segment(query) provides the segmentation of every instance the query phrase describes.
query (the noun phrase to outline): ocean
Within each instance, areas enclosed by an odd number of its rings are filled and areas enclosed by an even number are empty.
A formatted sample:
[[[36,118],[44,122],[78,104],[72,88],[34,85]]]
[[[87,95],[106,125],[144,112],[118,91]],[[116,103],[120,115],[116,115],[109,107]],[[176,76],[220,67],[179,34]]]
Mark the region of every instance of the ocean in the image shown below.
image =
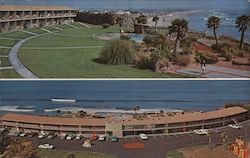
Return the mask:
[[[217,32],[221,35],[229,35],[234,37],[238,39],[240,38],[240,34],[238,30],[235,26],[235,19],[239,16],[245,14],[249,15],[250,9],[250,3],[246,0],[0,0],[0,4],[36,5],[58,5],[69,6],[77,9],[88,10],[133,10],[153,12],[158,11],[177,11],[200,10],[205,10],[205,13],[198,13],[194,15],[187,17],[189,21],[189,25],[192,30],[199,31],[203,31],[207,30],[206,25],[206,21],[208,17],[214,15],[219,17],[223,20],[221,26]],[[246,40],[249,42],[250,40],[250,30],[248,30],[245,35]]]
[[[42,81],[0,81],[0,114],[11,112],[15,112],[39,114],[55,114],[57,110],[89,108],[93,109],[131,109],[132,106],[139,105],[143,109],[167,109],[178,110],[193,109],[206,111],[222,107],[225,103],[241,103],[250,102],[250,80],[234,80],[230,81],[202,80],[96,80],[48,81]],[[75,99],[76,103],[57,103],[50,100],[54,98],[69,99]],[[46,109],[49,111],[44,111]]]

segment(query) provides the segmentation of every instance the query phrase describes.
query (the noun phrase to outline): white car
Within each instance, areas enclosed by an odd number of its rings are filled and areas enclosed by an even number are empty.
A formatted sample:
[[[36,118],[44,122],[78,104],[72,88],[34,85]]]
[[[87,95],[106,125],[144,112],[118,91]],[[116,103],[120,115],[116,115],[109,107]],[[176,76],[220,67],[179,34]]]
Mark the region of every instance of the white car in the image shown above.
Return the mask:
[[[100,135],[98,139],[100,141],[105,141],[106,136],[104,135]]]
[[[140,134],[139,135],[142,140],[147,140],[148,138],[148,136],[146,134],[142,133]]]
[[[27,134],[26,133],[22,133],[18,136],[23,137],[25,137]]]
[[[75,135],[73,134],[69,134],[66,138],[66,140],[73,140],[75,137]]]
[[[197,129],[193,131],[195,132],[193,133],[200,135],[207,135],[208,134],[208,130],[206,129]]]
[[[235,129],[239,129],[243,127],[235,124],[229,124],[228,126]]]
[[[45,138],[49,135],[46,133],[42,133],[38,135],[38,138],[41,139]]]
[[[79,140],[83,139],[83,136],[81,134],[76,135],[76,138],[74,139]]]
[[[53,149],[54,147],[54,145],[48,144],[41,144],[43,145],[39,145],[38,148],[41,149]]]

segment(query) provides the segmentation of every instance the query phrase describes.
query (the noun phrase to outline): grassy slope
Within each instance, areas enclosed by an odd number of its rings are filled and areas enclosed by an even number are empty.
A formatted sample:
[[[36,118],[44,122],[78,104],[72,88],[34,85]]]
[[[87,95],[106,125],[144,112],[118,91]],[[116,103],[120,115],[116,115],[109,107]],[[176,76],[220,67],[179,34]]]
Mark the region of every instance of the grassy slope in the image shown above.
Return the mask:
[[[20,77],[16,72],[15,70],[1,70],[0,73],[0,78],[20,78]]]
[[[19,42],[16,40],[2,39],[0,39],[0,46],[3,46],[10,47],[14,45],[15,45],[15,43]]]
[[[71,152],[60,150],[40,150],[37,155],[40,158],[63,158],[69,153],[73,153],[75,156],[75,158],[118,158],[114,156],[113,155],[101,153],[85,152]]]
[[[0,37],[5,37],[18,39],[22,39],[33,36],[29,34],[24,32],[18,31],[12,31],[14,32],[10,32],[2,33],[1,32]]]
[[[172,151],[168,151],[165,156],[167,158],[184,158],[183,154],[180,152],[176,150],[170,150]]]

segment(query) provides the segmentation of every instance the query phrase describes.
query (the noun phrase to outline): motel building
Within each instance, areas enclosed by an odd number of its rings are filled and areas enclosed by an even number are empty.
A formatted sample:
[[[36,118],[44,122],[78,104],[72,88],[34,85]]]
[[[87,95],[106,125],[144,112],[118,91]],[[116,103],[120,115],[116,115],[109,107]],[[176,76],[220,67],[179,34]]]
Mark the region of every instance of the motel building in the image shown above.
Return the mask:
[[[55,25],[60,24],[65,24],[73,22],[73,18],[76,17],[76,10],[72,8],[61,6],[22,6],[4,5],[0,5],[0,32],[11,31],[28,28],[39,27]]]
[[[22,115],[24,114],[7,114],[0,116],[0,126],[22,131],[27,132],[56,132],[60,134],[63,133],[73,133],[77,134],[79,133],[85,135],[98,134],[115,135],[121,138],[125,136],[138,135],[139,133],[152,134],[163,134],[183,132],[192,131],[196,129],[208,129],[225,126],[229,124],[236,124],[240,122],[244,121],[248,119],[247,110],[243,108],[239,107],[230,107],[207,112],[178,113],[173,116],[166,116],[154,115],[156,116],[149,115],[148,117],[139,120],[132,117],[124,117],[120,116],[114,117],[111,116],[103,118],[68,118],[48,116]]]

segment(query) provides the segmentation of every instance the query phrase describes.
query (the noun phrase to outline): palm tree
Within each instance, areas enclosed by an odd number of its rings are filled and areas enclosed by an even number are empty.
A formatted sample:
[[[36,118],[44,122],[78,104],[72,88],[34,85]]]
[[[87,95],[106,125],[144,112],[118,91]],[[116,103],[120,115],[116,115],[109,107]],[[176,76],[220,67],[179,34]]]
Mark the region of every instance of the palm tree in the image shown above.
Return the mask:
[[[154,23],[155,21],[155,32],[157,28],[157,25],[159,18],[158,16],[154,16],[152,20]]]
[[[119,15],[116,19],[116,24],[118,24],[120,29],[120,33],[121,33],[121,29],[123,25],[124,21],[124,18],[120,16]]]
[[[236,27],[240,28],[239,29],[239,32],[241,32],[240,49],[242,49],[243,44],[244,40],[244,34],[246,30],[250,27],[250,16],[244,15],[241,16],[237,17],[236,22]]]
[[[133,106],[132,109],[134,110],[135,114],[136,117],[139,110],[140,110],[140,106],[136,105],[137,106]]]
[[[215,16],[212,16],[208,18],[207,23],[208,24],[206,24],[209,29],[213,29],[214,37],[215,35],[216,44],[218,47],[218,42],[216,30],[219,28],[221,18],[220,20],[220,18]]]
[[[171,26],[168,27],[169,31],[169,34],[176,33],[176,38],[174,50],[174,55],[176,55],[177,47],[178,46],[179,48],[179,44],[178,44],[181,39],[185,37],[188,30],[188,21],[184,19],[176,19],[171,22]]]

